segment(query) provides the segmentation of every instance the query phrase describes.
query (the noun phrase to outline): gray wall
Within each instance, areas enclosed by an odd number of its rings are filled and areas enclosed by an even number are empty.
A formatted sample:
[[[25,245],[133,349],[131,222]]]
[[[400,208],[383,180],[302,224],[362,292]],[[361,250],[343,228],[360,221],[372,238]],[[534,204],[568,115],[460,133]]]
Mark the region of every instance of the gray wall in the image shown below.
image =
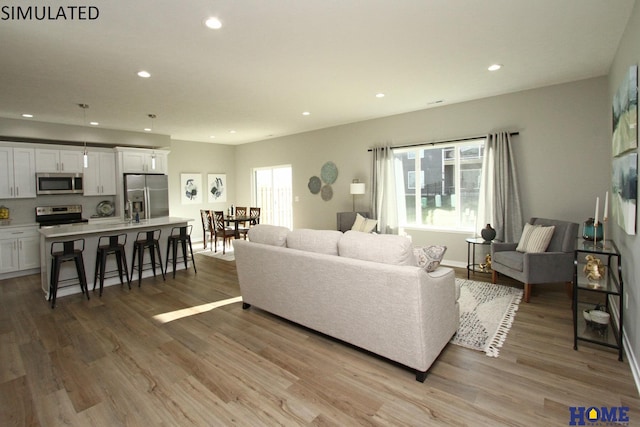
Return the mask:
[[[521,135],[514,137],[514,148],[519,174],[525,220],[532,216],[566,219],[580,223],[593,214],[596,195],[604,196],[610,178],[610,118],[606,76],[571,83],[430,109],[238,146],[236,150],[236,174],[238,203],[250,204],[251,168],[271,165],[292,164],[294,195],[299,197],[299,202],[294,202],[294,228],[336,228],[335,212],[352,210],[352,197],[349,193],[349,184],[354,177],[367,182],[367,194],[357,199],[356,210],[369,210],[370,146],[384,142],[396,145],[482,135],[495,130],[519,131]],[[439,232],[407,229],[416,244],[444,244],[448,246],[446,262],[451,265],[466,265],[466,238],[474,234],[466,232]],[[331,159],[339,168],[338,180],[334,185],[334,198],[327,202],[309,192],[306,185],[310,176],[319,175],[322,164]]]
[[[625,289],[625,295],[628,302],[628,308],[625,313],[624,320],[624,327],[629,351],[627,355],[630,359],[630,364],[635,367],[636,383],[640,383],[640,376],[638,358],[640,354],[640,273],[637,266],[640,265],[640,240],[637,235],[627,235],[623,229],[614,224],[610,224],[609,228],[612,232],[612,236],[622,254],[623,266],[623,278]],[[629,66],[640,63],[640,5],[637,1],[634,8],[610,71],[608,81],[608,100],[611,104],[614,95],[628,70]],[[609,150],[609,158],[612,150]]]

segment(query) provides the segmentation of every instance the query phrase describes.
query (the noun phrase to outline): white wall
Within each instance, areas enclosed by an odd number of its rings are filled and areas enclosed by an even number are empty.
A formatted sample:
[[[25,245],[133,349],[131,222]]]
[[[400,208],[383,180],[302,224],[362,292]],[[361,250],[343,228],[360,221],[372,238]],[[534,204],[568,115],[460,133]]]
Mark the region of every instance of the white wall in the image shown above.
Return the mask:
[[[636,235],[627,235],[623,229],[614,224],[610,224],[609,229],[611,229],[613,238],[622,254],[623,278],[625,289],[625,295],[628,302],[628,308],[625,312],[624,319],[624,328],[628,346],[627,357],[631,358],[630,363],[635,369],[636,383],[640,385],[639,359],[640,355],[640,272],[637,267],[640,263],[640,238]],[[636,2],[634,9],[630,18],[609,74],[608,85],[608,100],[611,104],[614,95],[628,70],[629,66],[640,63],[640,4]],[[611,150],[609,150],[608,156],[611,157]],[[640,228],[636,231],[640,232]]]
[[[610,118],[606,76],[576,82],[435,108],[238,146],[236,150],[236,172],[238,203],[250,204],[251,168],[283,164],[292,164],[294,193],[300,201],[294,204],[294,228],[336,228],[336,212],[352,210],[352,199],[348,189],[352,178],[364,179],[369,193],[370,155],[367,149],[383,141],[396,145],[482,135],[495,130],[519,131],[521,135],[514,137],[514,150],[520,177],[520,186],[525,220],[533,216],[570,220],[581,223],[593,214],[596,195],[604,196],[610,176]],[[454,265],[466,265],[466,239],[470,233],[449,233],[409,230],[416,244],[437,243],[449,246],[445,261]],[[338,180],[334,185],[334,198],[327,202],[307,190],[308,177],[319,174],[321,166],[328,160],[335,162],[339,170]],[[370,193],[358,199],[356,210],[368,210]]]

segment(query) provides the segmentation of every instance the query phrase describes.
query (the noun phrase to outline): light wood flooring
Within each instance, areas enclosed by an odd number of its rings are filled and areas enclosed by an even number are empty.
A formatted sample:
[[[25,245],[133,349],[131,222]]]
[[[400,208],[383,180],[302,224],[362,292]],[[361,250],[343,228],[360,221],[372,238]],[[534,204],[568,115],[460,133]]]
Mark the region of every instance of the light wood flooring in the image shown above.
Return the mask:
[[[60,298],[54,310],[44,301],[38,275],[0,281],[0,426],[116,426],[331,425],[340,426],[363,425],[424,426],[436,425],[501,426],[568,426],[570,406],[630,406],[631,425],[640,425],[640,399],[627,361],[619,362],[615,350],[583,344],[574,352],[570,303],[563,286],[536,286],[530,303],[522,303],[499,358],[449,344],[437,360],[424,383],[416,382],[414,372],[256,309],[242,310],[240,301],[215,308],[203,305],[239,296],[235,264],[196,254],[197,271],[179,271],[175,279],[144,279],[140,288],[106,287],[102,299],[94,292],[89,302],[79,294]],[[153,316],[192,307],[210,309],[163,323]],[[488,280],[488,276],[478,274],[475,279]]]

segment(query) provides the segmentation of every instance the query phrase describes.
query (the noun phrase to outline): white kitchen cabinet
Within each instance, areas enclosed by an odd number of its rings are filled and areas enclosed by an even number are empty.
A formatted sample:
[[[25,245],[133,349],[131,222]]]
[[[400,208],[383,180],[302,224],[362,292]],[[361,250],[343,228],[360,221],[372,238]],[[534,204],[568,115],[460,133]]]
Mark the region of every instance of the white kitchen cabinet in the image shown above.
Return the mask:
[[[76,173],[83,173],[83,150],[79,148],[72,150],[44,149],[39,148],[35,150],[36,158],[36,172],[41,173],[61,172]]]
[[[29,148],[0,146],[0,199],[19,198],[36,198],[35,168],[35,157],[34,150]]]
[[[35,269],[40,267],[40,237],[36,226],[26,226],[24,227],[12,227],[8,229],[0,230],[0,273],[5,273],[23,270]]]
[[[150,173],[167,174],[167,152],[156,150],[144,150],[130,150],[122,151],[122,167],[123,173]]]
[[[84,196],[104,195],[116,195],[116,160],[115,153],[111,152],[102,152],[88,151],[88,167],[84,169],[83,178]]]

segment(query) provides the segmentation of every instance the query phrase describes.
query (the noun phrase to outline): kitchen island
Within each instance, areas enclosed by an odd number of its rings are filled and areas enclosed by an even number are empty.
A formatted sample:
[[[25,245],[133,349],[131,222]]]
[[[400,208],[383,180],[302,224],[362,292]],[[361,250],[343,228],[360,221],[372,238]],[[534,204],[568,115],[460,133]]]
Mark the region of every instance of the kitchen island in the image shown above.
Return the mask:
[[[159,240],[163,264],[163,269],[166,262],[167,239],[174,227],[186,226],[194,219],[173,217],[161,217],[135,222],[130,222],[119,220],[105,222],[64,225],[39,229],[40,239],[41,286],[47,300],[49,296],[49,288],[51,269],[51,246],[53,242],[80,239],[85,239],[85,245],[83,255],[87,281],[89,290],[93,288],[98,240],[101,236],[127,233],[126,249],[127,261],[130,277],[132,264],[133,246],[138,232],[156,229],[161,229],[161,235]],[[60,274],[60,281],[77,277],[75,265],[73,262],[62,263]],[[57,295],[58,298],[68,295],[82,292],[78,283],[67,287],[59,287]],[[103,286],[120,285],[120,280],[116,272],[115,277],[106,277]],[[109,256],[107,262],[105,271],[117,270],[117,265],[114,256]],[[145,270],[142,277],[147,277],[154,274],[152,270]],[[149,262],[149,252],[145,251],[145,263]],[[180,263],[181,267],[177,265],[175,269],[184,269],[184,263]],[[138,281],[131,280],[134,284]],[[177,252],[181,257],[181,251]],[[98,284],[95,295],[97,295]],[[159,270],[157,274],[161,276]]]

